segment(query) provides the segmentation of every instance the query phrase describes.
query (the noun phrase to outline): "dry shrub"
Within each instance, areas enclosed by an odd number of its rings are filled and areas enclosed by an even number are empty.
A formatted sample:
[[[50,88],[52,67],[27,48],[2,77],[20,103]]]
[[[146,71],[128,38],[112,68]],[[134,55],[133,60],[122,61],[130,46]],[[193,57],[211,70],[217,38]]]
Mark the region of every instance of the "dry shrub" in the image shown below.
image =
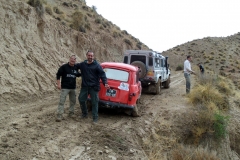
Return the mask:
[[[43,16],[43,15],[45,11],[45,9],[43,5],[43,0],[28,0],[28,2],[27,3],[33,7],[37,8],[36,9],[36,11],[39,16]]]
[[[73,13],[72,18],[72,24],[71,25],[73,29],[78,30],[79,30],[79,27],[84,24],[84,16],[81,12],[77,11]]]
[[[50,15],[52,15],[53,14],[52,7],[48,5],[48,6],[45,7],[45,11]]]
[[[112,34],[114,38],[117,38],[119,35],[117,31],[113,31],[113,34]]]
[[[183,70],[183,66],[184,65],[180,64],[176,67],[176,70],[174,71],[178,71]]]
[[[227,132],[228,116],[225,116],[222,112],[230,107],[227,95],[231,95],[231,90],[225,78],[219,77],[215,77],[208,75],[204,75],[199,77],[201,78],[197,81],[198,83],[191,91],[191,92],[188,96],[189,100],[195,107],[195,112],[191,111],[196,114],[188,114],[192,112],[190,111],[185,117],[186,120],[182,122],[183,130],[185,130],[185,139],[187,139],[188,143],[192,143],[199,144],[200,140],[206,140],[211,137],[215,138],[217,142],[226,136]],[[187,120],[188,125],[184,126]]]
[[[54,8],[53,6],[53,11],[57,14],[63,14],[63,13],[59,8],[55,6]]]
[[[228,96],[232,94],[232,88],[231,90],[230,86],[231,85],[232,87],[234,85],[230,83],[230,82],[227,82],[227,79],[224,77],[220,77],[220,79],[217,83],[216,85],[219,91],[224,94]],[[231,84],[229,85],[229,83]]]
[[[128,39],[124,39],[124,42],[129,45],[132,46],[132,42]]]
[[[176,160],[219,160],[221,159],[217,157],[217,152],[215,151],[209,151],[209,149],[207,148],[203,148],[201,147],[195,148],[188,146],[179,145],[178,147],[174,149],[171,153],[171,158],[169,159]]]
[[[179,139],[178,141],[183,143],[186,144],[193,144],[197,145],[214,136],[214,130],[213,125],[215,121],[214,116],[214,111],[211,111],[207,110],[207,108],[202,105],[198,106],[198,108],[192,108],[188,110],[188,112],[182,114],[182,117],[185,117],[180,119],[175,123],[178,123],[179,125],[179,129],[178,133]]]
[[[222,98],[224,97],[212,84],[208,83],[205,85],[200,85],[200,84],[195,87],[195,88],[191,90],[191,92],[188,97],[189,97],[189,102],[193,103],[194,105],[201,104],[205,104],[205,105],[211,102],[213,102],[217,106],[222,108],[225,103],[224,99]]]
[[[221,110],[224,109],[229,109],[230,106],[228,100],[228,96],[233,94],[231,85],[232,86],[234,86],[230,80],[222,76],[218,75],[212,75],[207,74],[203,75],[200,75],[198,80],[197,81],[198,84],[192,90],[189,96],[189,101],[196,105],[197,104],[201,103],[206,105],[212,102]]]

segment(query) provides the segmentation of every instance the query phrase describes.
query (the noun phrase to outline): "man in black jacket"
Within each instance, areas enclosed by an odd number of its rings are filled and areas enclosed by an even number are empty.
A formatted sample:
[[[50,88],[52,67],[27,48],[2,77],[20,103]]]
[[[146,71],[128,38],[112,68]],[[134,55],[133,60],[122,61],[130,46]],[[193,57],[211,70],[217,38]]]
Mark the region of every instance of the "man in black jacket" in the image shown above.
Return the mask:
[[[199,67],[201,74],[204,74],[204,68],[202,64],[201,63],[197,64],[199,65]]]
[[[57,88],[61,90],[60,99],[57,112],[57,117],[56,121],[59,122],[63,119],[64,107],[64,105],[67,95],[69,95],[70,104],[69,111],[69,115],[71,118],[74,114],[74,107],[76,103],[76,90],[75,92],[76,86],[76,77],[78,77],[82,75],[79,73],[77,68],[75,64],[76,62],[76,57],[75,55],[71,55],[68,63],[62,65],[58,70],[57,75],[56,73],[57,81]],[[61,77],[61,81],[60,83],[60,79]]]
[[[75,65],[78,67],[76,68],[81,70],[82,82],[81,86],[81,90],[78,98],[82,112],[82,118],[87,118],[88,114],[86,103],[88,96],[89,93],[90,95],[92,106],[92,112],[93,122],[96,123],[97,123],[98,119],[98,104],[99,100],[98,93],[100,90],[100,79],[101,79],[104,86],[108,88],[107,80],[106,75],[102,68],[94,58],[94,54],[92,51],[88,51],[86,55],[87,56],[87,60],[84,61]]]

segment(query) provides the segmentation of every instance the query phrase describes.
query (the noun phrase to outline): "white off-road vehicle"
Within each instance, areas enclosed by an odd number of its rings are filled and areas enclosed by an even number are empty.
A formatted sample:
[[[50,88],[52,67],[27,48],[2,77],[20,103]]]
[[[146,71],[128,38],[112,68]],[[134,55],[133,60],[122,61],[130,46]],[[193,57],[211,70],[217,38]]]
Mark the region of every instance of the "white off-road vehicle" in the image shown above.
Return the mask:
[[[155,51],[143,50],[126,50],[124,54],[124,58],[123,62],[127,64],[130,64],[139,67],[140,70],[139,75],[140,73],[139,78],[141,82],[143,89],[145,88],[149,92],[156,94],[160,94],[160,93],[162,86],[166,88],[170,88],[170,71],[168,61],[168,57],[164,57],[161,53]]]

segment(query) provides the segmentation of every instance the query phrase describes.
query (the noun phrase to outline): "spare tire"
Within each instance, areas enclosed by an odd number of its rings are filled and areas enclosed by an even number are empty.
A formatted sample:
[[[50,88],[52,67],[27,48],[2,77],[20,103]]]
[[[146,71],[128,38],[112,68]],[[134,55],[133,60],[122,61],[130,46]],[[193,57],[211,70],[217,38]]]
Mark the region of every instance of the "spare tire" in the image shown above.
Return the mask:
[[[139,61],[135,61],[130,64],[139,68],[139,78],[144,78],[147,74],[147,68],[145,64],[143,62]]]

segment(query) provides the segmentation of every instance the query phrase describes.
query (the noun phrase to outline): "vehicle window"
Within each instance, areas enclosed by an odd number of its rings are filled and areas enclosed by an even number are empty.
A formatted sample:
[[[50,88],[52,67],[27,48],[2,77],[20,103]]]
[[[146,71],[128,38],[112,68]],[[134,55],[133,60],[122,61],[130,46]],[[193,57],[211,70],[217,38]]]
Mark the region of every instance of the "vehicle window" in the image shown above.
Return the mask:
[[[128,62],[128,56],[124,56],[124,62],[122,62],[127,64]]]
[[[153,58],[151,57],[149,57],[149,61],[148,64],[149,66],[153,66]]]
[[[155,58],[155,66],[156,68],[160,68],[160,59],[159,58]]]
[[[161,65],[159,66],[164,67],[164,61],[165,60],[161,59]]]
[[[146,66],[146,56],[142,55],[144,56],[136,55],[131,55],[131,59],[130,64],[135,61],[140,61],[143,62]]]
[[[127,82],[129,77],[129,73],[125,71],[115,69],[109,68],[104,68],[105,74],[106,72],[106,77],[109,79],[116,80],[124,82]]]

